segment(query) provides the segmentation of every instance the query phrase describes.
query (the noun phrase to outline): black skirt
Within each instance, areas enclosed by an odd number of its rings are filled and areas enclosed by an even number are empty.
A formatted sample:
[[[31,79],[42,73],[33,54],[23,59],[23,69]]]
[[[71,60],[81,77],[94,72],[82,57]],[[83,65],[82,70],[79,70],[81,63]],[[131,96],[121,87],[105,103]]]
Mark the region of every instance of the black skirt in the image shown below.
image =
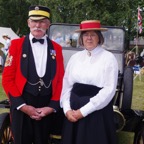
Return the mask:
[[[114,123],[114,120],[113,105],[111,101],[107,106],[100,110],[94,112],[74,123],[69,121],[65,118],[63,130],[62,139],[62,144],[116,144],[116,131]],[[80,108],[89,102],[90,98],[97,94],[98,92],[101,88],[99,88],[95,86],[83,84],[80,84],[76,83],[73,87],[73,88],[71,92],[70,102],[71,106],[72,109],[76,110]]]

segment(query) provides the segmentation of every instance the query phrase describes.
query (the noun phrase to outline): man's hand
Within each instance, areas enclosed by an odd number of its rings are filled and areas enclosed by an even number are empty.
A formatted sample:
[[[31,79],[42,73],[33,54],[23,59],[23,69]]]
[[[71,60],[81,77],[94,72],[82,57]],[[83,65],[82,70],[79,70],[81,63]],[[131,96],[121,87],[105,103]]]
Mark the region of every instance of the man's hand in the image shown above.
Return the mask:
[[[54,109],[50,107],[36,108],[32,106],[28,105],[25,105],[21,107],[20,110],[31,117],[31,118],[36,120],[40,120],[47,115],[48,115],[54,112]]]
[[[29,116],[33,119],[37,120],[41,120],[42,117],[40,115],[36,108],[32,106],[28,105],[25,105],[21,107],[20,110]]]
[[[50,107],[44,107],[42,108],[37,108],[36,110],[39,114],[41,117],[45,117],[45,116],[50,114],[54,112],[54,109]]]

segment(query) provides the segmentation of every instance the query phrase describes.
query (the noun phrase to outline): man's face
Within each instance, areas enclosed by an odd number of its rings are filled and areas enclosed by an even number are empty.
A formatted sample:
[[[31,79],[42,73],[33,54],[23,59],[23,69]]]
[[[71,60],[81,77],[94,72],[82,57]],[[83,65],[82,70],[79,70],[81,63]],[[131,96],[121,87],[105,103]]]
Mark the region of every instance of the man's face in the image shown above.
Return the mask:
[[[38,20],[34,20],[28,19],[28,25],[30,29],[30,31],[35,38],[39,39],[45,35],[46,31],[49,27],[50,25],[50,21],[49,20],[45,18],[46,19]]]

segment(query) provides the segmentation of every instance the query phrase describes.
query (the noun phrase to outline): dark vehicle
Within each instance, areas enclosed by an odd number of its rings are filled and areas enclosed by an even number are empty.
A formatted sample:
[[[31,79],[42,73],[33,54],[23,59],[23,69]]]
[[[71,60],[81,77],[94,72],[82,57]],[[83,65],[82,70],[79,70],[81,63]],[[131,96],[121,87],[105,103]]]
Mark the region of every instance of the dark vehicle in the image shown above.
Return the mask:
[[[113,103],[114,119],[116,127],[117,132],[122,131],[130,132],[134,132],[135,133],[134,140],[134,144],[144,144],[144,111],[131,109],[132,98],[133,84],[133,70],[131,66],[126,66],[125,63],[125,31],[123,28],[119,27],[115,27],[107,26],[108,30],[108,31],[102,33],[104,37],[105,41],[103,45],[103,47],[114,54],[117,60],[119,68],[119,73],[117,87],[115,95],[113,99]],[[78,51],[84,50],[78,44],[78,40],[79,34],[74,32],[77,29],[79,29],[79,25],[73,24],[75,25],[67,24],[52,24],[48,32],[49,37],[61,45],[63,49],[64,61],[64,65],[66,66],[68,61],[71,56],[72,55]],[[12,143],[12,137],[10,129],[10,123],[9,112],[0,114],[0,144],[8,144]],[[51,144],[60,144],[61,136],[61,131],[59,125],[58,127],[54,129],[57,130],[55,132],[51,134],[50,143]],[[0,107],[7,108],[9,108],[9,104],[8,100],[5,100],[0,102]],[[59,120],[60,116],[59,115],[55,118]]]

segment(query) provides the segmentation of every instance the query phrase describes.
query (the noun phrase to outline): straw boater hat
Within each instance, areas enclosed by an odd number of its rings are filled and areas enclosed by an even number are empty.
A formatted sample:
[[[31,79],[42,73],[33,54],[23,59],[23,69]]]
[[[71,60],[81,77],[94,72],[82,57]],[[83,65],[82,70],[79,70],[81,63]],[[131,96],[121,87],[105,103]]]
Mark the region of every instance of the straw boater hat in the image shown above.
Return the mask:
[[[11,38],[6,34],[3,34],[2,37],[5,38],[5,37],[9,39]]]
[[[28,17],[33,20],[40,20],[45,18],[50,19],[50,9],[48,7],[40,6],[30,6],[29,9]]]
[[[80,29],[76,30],[75,32],[89,31],[92,30],[105,31],[108,29],[106,28],[101,28],[101,25],[99,20],[85,20],[87,21],[82,21],[80,25]]]

